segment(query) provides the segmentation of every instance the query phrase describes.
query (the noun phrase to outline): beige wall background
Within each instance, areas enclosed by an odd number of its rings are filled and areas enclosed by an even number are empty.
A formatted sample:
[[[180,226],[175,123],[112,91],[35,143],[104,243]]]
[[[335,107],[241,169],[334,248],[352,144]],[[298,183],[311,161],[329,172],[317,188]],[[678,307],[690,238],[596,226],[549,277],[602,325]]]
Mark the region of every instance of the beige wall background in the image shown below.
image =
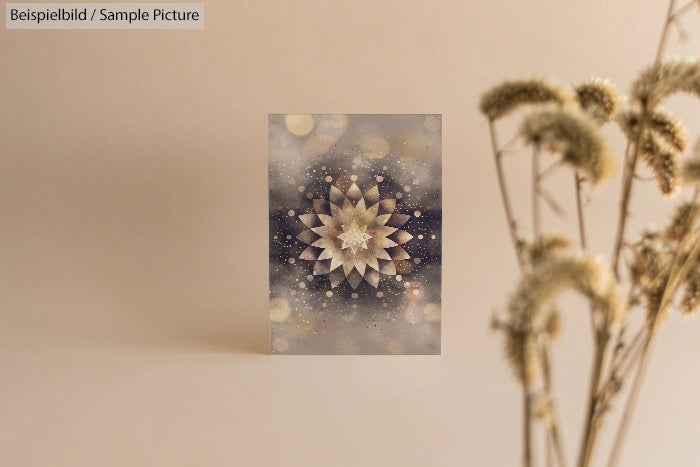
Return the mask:
[[[476,110],[479,93],[501,79],[534,74],[551,75],[565,82],[579,82],[593,75],[607,76],[623,90],[653,55],[666,7],[665,1],[424,1],[207,1],[204,31],[0,31],[0,464],[16,466],[232,465],[245,466],[516,466],[520,455],[520,394],[502,358],[500,337],[488,330],[490,313],[503,304],[517,277],[490,158],[486,123]],[[267,353],[267,113],[443,113],[444,163],[444,283],[442,356],[370,357],[270,357]],[[622,461],[625,466],[698,465],[700,321],[674,317],[665,325]],[[567,312],[555,362],[565,442],[571,460],[578,445],[590,347],[585,312]],[[618,183],[597,190],[590,212],[593,249],[609,254]],[[655,218],[662,225],[670,202],[657,199],[652,187],[637,191],[633,229]],[[693,12],[686,23],[691,38],[680,45],[674,38],[671,53],[696,55],[700,47],[700,13]],[[680,102],[680,110],[695,135],[700,128],[693,107]],[[564,204],[572,194],[564,179],[550,182]],[[516,158],[508,173],[515,185],[528,166]],[[560,227],[571,228],[571,215]]]

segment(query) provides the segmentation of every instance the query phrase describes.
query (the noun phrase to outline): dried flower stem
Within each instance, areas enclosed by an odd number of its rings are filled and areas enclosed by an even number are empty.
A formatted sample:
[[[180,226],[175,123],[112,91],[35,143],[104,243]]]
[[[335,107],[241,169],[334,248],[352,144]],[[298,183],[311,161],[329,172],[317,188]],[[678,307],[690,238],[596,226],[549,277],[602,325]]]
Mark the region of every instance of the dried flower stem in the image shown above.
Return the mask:
[[[492,148],[497,171],[498,182],[502,200],[511,238],[515,251],[518,264],[522,268],[523,264],[522,251],[521,253],[520,242],[517,233],[517,227],[506,186],[502,160],[502,152],[498,146],[496,130],[494,121],[490,119],[489,124]]]
[[[533,463],[532,458],[532,409],[531,394],[527,384],[523,384],[523,411],[524,415],[523,420],[523,434],[524,438],[523,455],[523,467],[532,467]]]
[[[583,212],[582,194],[581,191],[582,178],[579,176],[578,171],[575,171],[574,176],[575,187],[576,195],[576,202],[578,222],[579,237],[580,241],[580,245],[583,250],[587,250],[587,245]]]
[[[677,17],[675,12],[674,14],[675,4],[675,0],[670,0],[666,17],[666,19],[658,47],[656,56],[655,61],[655,65],[658,65],[661,61],[663,56],[667,41],[670,28],[674,20]]]
[[[548,343],[540,343],[540,357],[543,363],[544,383],[544,387],[546,394],[549,412],[546,418],[548,447],[554,452],[557,460],[557,464],[561,467],[566,466],[561,439],[559,433],[557,417],[553,405],[553,391],[551,373],[551,363],[549,355]],[[551,465],[550,449],[548,449],[547,454],[547,464]]]
[[[651,350],[657,334],[657,327],[666,307],[680,284],[685,278],[700,256],[700,238],[697,239],[688,257],[680,267],[677,266],[686,242],[691,234],[686,234],[681,240],[674,256],[669,275],[657,312],[652,320],[647,325],[648,330],[639,359],[639,366],[632,385],[615,438],[607,467],[614,467],[619,460],[622,445],[626,436],[633,411],[636,406],[641,386],[649,364]],[[694,203],[698,201],[698,193],[696,189]]]
[[[598,330],[595,335],[595,349],[592,372],[590,382],[588,408],[587,408],[585,425],[578,464],[579,467],[585,467],[589,465],[594,449],[600,424],[596,419],[599,397],[599,390],[609,339],[609,333],[605,330]]]
[[[532,161],[532,205],[533,227],[533,237],[536,238],[541,234],[541,214],[539,196],[540,162],[539,164],[540,149],[536,145],[533,150]]]

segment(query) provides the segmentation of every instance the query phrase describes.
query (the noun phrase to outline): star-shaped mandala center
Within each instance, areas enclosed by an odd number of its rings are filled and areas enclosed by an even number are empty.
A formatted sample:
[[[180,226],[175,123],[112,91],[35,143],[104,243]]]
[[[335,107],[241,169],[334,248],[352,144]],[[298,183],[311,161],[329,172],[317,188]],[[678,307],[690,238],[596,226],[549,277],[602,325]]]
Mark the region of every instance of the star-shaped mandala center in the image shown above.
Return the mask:
[[[367,231],[367,225],[359,226],[355,220],[353,220],[350,226],[341,225],[343,233],[338,235],[338,239],[342,240],[342,249],[350,248],[353,254],[357,254],[358,248],[368,249],[367,240],[369,240],[373,237],[365,231]]]

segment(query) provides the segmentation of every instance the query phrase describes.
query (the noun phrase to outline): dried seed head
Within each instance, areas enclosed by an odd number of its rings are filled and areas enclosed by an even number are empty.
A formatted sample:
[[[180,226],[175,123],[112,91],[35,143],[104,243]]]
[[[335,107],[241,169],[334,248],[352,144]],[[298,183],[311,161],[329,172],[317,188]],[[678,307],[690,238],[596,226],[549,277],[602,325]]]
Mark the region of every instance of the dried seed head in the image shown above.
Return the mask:
[[[562,154],[563,161],[577,168],[595,184],[612,175],[614,168],[614,162],[610,152],[603,140],[595,123],[579,110],[547,106],[526,116],[520,129],[520,134],[531,144]]]
[[[562,293],[568,290],[576,291],[586,297],[608,331],[612,332],[621,322],[624,316],[624,308],[618,294],[616,279],[608,267],[604,266],[599,260],[581,255],[557,254],[541,262],[525,273],[508,304],[509,326],[515,332],[507,338],[506,350],[516,374],[525,385],[531,383],[530,376],[538,374],[531,369],[537,361],[536,351],[530,350],[528,346],[536,342],[537,335],[558,330],[552,315],[557,313],[552,302]]]
[[[684,282],[684,293],[681,302],[681,311],[685,317],[694,315],[700,307],[700,270],[696,268],[689,273]]]
[[[694,228],[700,212],[700,206],[694,202],[684,202],[678,206],[665,233],[667,237],[673,240],[678,241],[690,232]]]
[[[649,128],[667,144],[680,153],[684,152],[687,146],[687,130],[681,121],[672,114],[664,110],[657,109],[649,114]]]
[[[681,153],[687,148],[687,130],[681,121],[668,111],[657,109],[648,113],[646,130],[651,132],[663,142]],[[615,119],[628,140],[633,142],[637,141],[641,118],[641,112],[637,106],[626,106],[617,113]]]
[[[535,265],[544,260],[549,259],[554,255],[563,251],[571,246],[571,240],[566,236],[562,234],[554,234],[552,235],[545,235],[537,237],[533,242],[523,242],[523,251],[525,252],[530,264]]]
[[[680,154],[673,149],[659,142],[651,133],[647,133],[643,141],[641,152],[643,160],[653,173],[657,182],[658,187],[664,196],[671,196],[675,194],[680,183]]]
[[[683,167],[683,179],[684,183],[694,185],[700,185],[700,160],[696,159],[692,159],[686,161]]]
[[[608,122],[617,110],[620,102],[620,97],[617,91],[611,85],[608,81],[598,78],[594,78],[575,87],[576,98],[581,109],[600,124]]]
[[[562,105],[572,100],[570,95],[565,88],[549,80],[543,79],[528,79],[522,80],[506,81],[492,88],[482,95],[480,106],[481,112],[493,121],[503,117],[516,110],[523,105],[531,104],[554,103]]]
[[[631,266],[631,274],[634,281],[639,284],[646,290],[654,290],[660,288],[665,282],[668,270],[675,253],[674,247],[667,237],[656,231],[648,230],[643,233],[641,238],[634,246],[634,259]],[[666,274],[662,274],[665,270]]]
[[[644,108],[653,109],[665,98],[675,93],[681,92],[700,95],[700,64],[696,61],[675,60],[651,66],[644,70],[632,86],[632,95],[641,103]]]

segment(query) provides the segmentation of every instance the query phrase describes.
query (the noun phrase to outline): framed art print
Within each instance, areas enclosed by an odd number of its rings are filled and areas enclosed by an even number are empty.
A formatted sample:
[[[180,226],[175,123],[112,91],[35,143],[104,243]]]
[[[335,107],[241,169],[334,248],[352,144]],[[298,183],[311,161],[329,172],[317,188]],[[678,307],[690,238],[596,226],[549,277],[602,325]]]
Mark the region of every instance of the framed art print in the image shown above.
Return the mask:
[[[439,354],[441,330],[441,250],[442,241],[441,176],[441,115],[356,114],[346,115],[275,114],[268,117],[269,194],[270,350],[272,354]]]

